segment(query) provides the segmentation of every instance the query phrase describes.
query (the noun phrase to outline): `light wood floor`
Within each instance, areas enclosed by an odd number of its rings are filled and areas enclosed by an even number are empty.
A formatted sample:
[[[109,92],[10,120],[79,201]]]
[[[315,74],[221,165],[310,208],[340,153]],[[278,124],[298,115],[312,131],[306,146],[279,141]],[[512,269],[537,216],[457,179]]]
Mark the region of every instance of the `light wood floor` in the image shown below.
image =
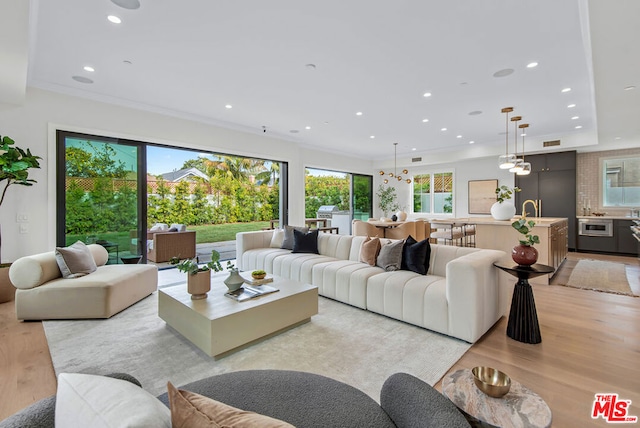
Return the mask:
[[[595,421],[589,417],[595,393],[611,392],[618,393],[621,399],[632,400],[630,415],[640,416],[640,298],[630,297],[553,285],[567,280],[571,269],[581,257],[623,262],[632,266],[627,269],[635,279],[640,279],[640,264],[636,258],[570,253],[567,260],[550,285],[534,285],[534,292],[543,341],[537,345],[524,344],[508,338],[505,333],[507,321],[504,317],[460,359],[451,370],[486,365],[498,368],[540,395],[549,405],[553,413],[553,427],[608,426],[602,419]],[[0,304],[0,420],[35,401],[55,393],[56,381],[41,322],[17,322],[13,302]]]

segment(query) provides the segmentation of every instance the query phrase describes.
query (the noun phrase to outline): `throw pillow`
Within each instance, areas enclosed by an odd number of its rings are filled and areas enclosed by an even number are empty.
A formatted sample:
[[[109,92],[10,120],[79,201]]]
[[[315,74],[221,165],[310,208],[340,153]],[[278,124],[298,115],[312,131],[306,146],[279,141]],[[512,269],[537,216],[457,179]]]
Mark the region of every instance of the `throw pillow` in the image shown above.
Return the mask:
[[[284,237],[281,248],[291,250],[293,249],[294,237],[293,233],[294,229],[304,233],[308,233],[309,229],[308,227],[297,227],[287,225],[286,224],[284,228],[285,232]]]
[[[401,268],[404,270],[412,271],[425,276],[429,267],[430,250],[430,245],[427,239],[418,242],[410,235],[406,240],[403,248],[403,252]]]
[[[77,240],[77,242],[67,247],[56,247],[55,254],[56,261],[61,272],[64,278],[74,278],[90,274],[97,269],[96,263],[90,250],[83,242]]]
[[[399,240],[394,242],[389,241],[389,242],[381,247],[376,263],[376,265],[382,268],[386,271],[395,271],[401,269],[402,255],[404,243],[404,240]]]
[[[285,231],[282,229],[275,229],[273,232],[272,238],[270,244],[270,248],[282,248],[282,246],[284,239]]]
[[[159,232],[166,231],[170,228],[169,227],[167,224],[161,223],[157,223],[153,225],[150,230],[152,232]]]
[[[298,230],[294,229],[294,241],[293,246],[292,253],[310,253],[319,254],[318,247],[318,228],[311,231],[304,233]]]
[[[112,427],[162,427],[171,428],[171,415],[169,410],[155,397],[143,389],[129,381],[94,375],[73,373],[61,373],[58,378],[58,383],[55,410],[55,428],[80,427],[105,428]]]
[[[376,266],[376,262],[381,248],[380,239],[377,237],[373,238],[373,239],[367,236],[366,240],[362,245],[359,256],[359,261],[366,263],[372,266]]]
[[[171,422],[173,428],[227,427],[232,428],[258,427],[275,428],[294,428],[290,424],[283,421],[253,412],[242,410],[190,391],[176,389],[169,381],[167,386],[171,412]]]

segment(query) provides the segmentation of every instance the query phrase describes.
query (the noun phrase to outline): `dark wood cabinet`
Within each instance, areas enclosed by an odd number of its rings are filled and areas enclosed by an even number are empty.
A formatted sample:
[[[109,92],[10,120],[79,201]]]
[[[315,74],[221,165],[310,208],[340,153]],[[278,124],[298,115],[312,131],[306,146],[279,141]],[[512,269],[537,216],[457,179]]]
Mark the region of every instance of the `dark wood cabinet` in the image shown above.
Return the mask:
[[[622,220],[614,219],[614,234],[616,241],[616,252],[624,254],[638,254],[638,241],[634,238],[630,228],[634,223],[630,220]]]
[[[526,176],[516,175],[515,184],[522,190],[516,194],[515,200],[517,213],[521,213],[522,203],[527,200],[541,201],[539,208],[540,216],[545,217],[568,218],[568,228],[567,232],[569,249],[576,249],[577,224],[576,219],[576,151],[563,152],[525,156],[525,161],[530,162],[532,166],[532,173]],[[529,203],[527,207],[528,215],[533,216],[533,208]]]

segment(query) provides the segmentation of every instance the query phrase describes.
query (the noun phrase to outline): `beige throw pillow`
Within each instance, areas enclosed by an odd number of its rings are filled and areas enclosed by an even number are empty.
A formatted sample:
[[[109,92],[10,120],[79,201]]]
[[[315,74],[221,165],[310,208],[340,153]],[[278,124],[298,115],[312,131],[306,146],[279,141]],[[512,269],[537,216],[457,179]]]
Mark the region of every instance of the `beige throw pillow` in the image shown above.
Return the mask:
[[[61,272],[64,278],[74,278],[90,274],[96,270],[97,268],[95,261],[89,248],[82,241],[77,241],[77,242],[68,247],[56,247],[55,254],[56,261]]]
[[[167,386],[170,405],[172,428],[199,428],[203,427],[212,428],[222,427],[227,428],[248,428],[252,427],[271,428],[293,428],[293,425],[277,419],[251,412],[241,410],[193,392],[177,389],[169,382]]]
[[[376,261],[381,248],[381,244],[378,237],[373,238],[367,237],[361,248],[359,257],[359,261],[366,263],[372,266],[376,266]]]

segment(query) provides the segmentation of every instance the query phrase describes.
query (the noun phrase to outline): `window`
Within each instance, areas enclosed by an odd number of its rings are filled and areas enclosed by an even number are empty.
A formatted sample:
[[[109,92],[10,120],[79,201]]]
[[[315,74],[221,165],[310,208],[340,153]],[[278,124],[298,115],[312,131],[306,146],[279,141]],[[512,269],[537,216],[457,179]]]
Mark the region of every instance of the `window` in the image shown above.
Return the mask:
[[[421,174],[413,177],[413,213],[443,214],[448,214],[452,213],[453,189],[453,172],[442,172],[444,173]]]
[[[635,207],[640,206],[640,158],[623,158],[621,159],[614,159],[604,160],[603,169],[603,205],[611,207]]]

